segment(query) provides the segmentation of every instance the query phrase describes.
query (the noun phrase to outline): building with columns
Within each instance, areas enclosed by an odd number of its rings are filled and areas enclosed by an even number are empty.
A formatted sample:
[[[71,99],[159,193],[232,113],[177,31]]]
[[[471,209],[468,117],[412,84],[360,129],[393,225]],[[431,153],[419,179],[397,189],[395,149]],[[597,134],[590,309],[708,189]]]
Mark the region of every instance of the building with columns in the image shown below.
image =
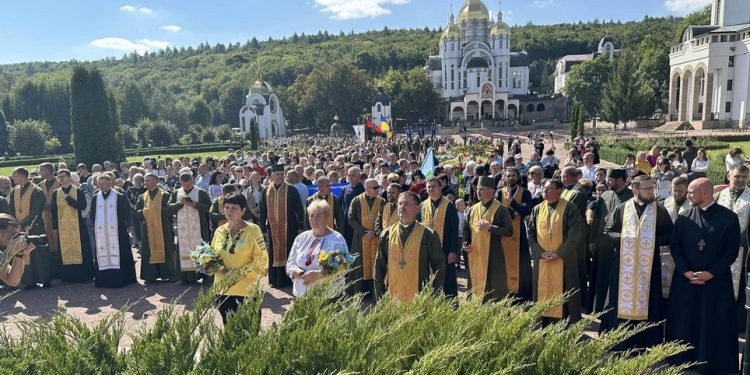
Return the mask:
[[[498,11],[497,17],[493,19],[490,15],[487,6],[480,0],[465,0],[460,8],[457,21],[452,13],[440,41],[438,55],[429,57],[425,69],[428,73],[440,98],[437,117],[453,121],[473,121],[483,119],[505,119],[518,117],[522,111],[519,98],[529,94],[529,62],[526,52],[511,52],[511,38],[510,27],[502,20],[502,12]]]
[[[748,117],[750,101],[750,0],[712,0],[711,26],[688,26],[683,30],[680,43],[671,47],[670,54],[669,117],[670,121],[689,122],[695,129],[746,126],[750,125]]]

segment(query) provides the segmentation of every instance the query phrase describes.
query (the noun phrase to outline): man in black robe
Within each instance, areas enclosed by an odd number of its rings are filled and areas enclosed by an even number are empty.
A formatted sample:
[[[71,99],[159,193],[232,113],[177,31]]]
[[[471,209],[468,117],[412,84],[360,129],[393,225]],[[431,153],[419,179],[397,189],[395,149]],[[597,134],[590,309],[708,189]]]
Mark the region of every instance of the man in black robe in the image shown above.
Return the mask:
[[[453,298],[458,296],[457,272],[455,265],[460,247],[458,236],[458,214],[454,204],[447,198],[442,196],[442,181],[435,176],[427,180],[426,186],[429,197],[420,203],[421,211],[420,209],[419,221],[423,223],[426,227],[431,229],[438,235],[446,263],[446,270],[443,290],[447,297]],[[444,210],[443,213],[442,222],[437,221],[441,215],[440,210]],[[382,216],[382,210],[379,216]]]
[[[667,246],[670,242],[673,224],[668,212],[664,207],[656,204],[654,190],[654,180],[649,176],[638,176],[630,183],[634,198],[618,205],[605,228],[605,232],[612,241],[614,254],[611,258],[609,296],[605,314],[601,319],[600,332],[611,330],[623,325],[633,326],[644,321],[651,323],[660,323],[664,318],[664,313],[661,307],[661,265],[660,246]],[[621,273],[621,270],[629,270],[627,259],[649,249],[652,253],[651,257],[650,278],[648,284],[648,293],[643,297],[645,302],[636,296],[632,297],[637,300],[633,304],[637,306],[634,313],[628,307],[628,302],[621,300],[620,283],[633,286],[634,290],[642,290],[643,285],[638,283],[640,273],[634,275],[628,271]],[[663,326],[659,324],[635,335],[617,345],[613,350],[642,349],[656,345],[663,341]],[[632,223],[637,226],[634,246],[627,251],[621,248],[621,243],[627,243],[628,236],[622,227]],[[655,229],[653,242],[645,237],[651,225],[647,220],[654,220]],[[634,208],[638,221],[633,223],[634,216],[625,216],[629,210]],[[650,244],[650,248],[636,250],[640,240],[641,246]],[[643,314],[641,303],[647,303],[647,314]],[[642,259],[635,259],[631,264],[642,264]],[[645,214],[654,216],[644,218]],[[645,268],[639,271],[649,272]],[[622,240],[623,235],[626,239]]]
[[[692,207],[676,219],[670,247],[675,264],[675,269],[670,290],[667,323],[667,340],[687,343],[693,348],[673,358],[674,363],[703,362],[692,369],[702,373],[736,373],[738,369],[738,345],[735,312],[735,300],[730,266],[736,259],[740,244],[740,229],[738,217],[730,210],[717,204],[712,197],[713,185],[707,178],[698,178],[688,186],[688,197]]]
[[[504,187],[497,191],[498,199],[502,204],[508,208],[511,219],[514,223],[513,236],[503,238],[503,245],[504,251],[512,251],[516,253],[518,257],[517,273],[518,277],[517,286],[519,287],[514,291],[509,284],[510,292],[524,301],[529,301],[533,300],[533,291],[532,282],[533,276],[531,263],[531,254],[529,249],[526,224],[526,217],[530,214],[533,207],[531,201],[531,195],[528,190],[519,185],[520,177],[518,170],[514,167],[505,168],[504,175]],[[506,269],[512,266],[506,264]],[[510,247],[515,244],[515,248]]]
[[[85,194],[72,184],[70,170],[62,169],[57,172],[57,179],[60,183],[60,188],[52,192],[51,203],[51,217],[54,234],[59,237],[60,250],[57,254],[59,258],[58,262],[60,266],[59,272],[60,278],[63,282],[81,282],[90,281],[94,276],[94,263],[88,233],[85,222],[82,216],[82,211],[86,209],[87,203]],[[74,231],[64,232],[69,227],[64,224],[65,220],[78,222],[78,234]],[[65,204],[74,210],[65,210],[60,205],[59,198],[63,198]],[[72,262],[68,257],[68,251],[75,253],[81,252],[79,257],[76,253]],[[67,238],[72,238],[71,243],[76,245],[69,248]]]
[[[586,243],[587,233],[590,229],[586,223],[585,217],[588,199],[588,194],[579,182],[580,176],[580,170],[572,166],[569,166],[562,169],[561,174],[561,181],[565,187],[561,197],[577,207],[581,217],[582,228],[584,232],[580,240],[576,253],[578,265],[580,292],[581,301],[587,301],[589,292],[588,283],[589,278],[588,273],[588,247]]]
[[[632,191],[627,188],[627,172],[623,169],[610,169],[607,174],[607,183],[610,189],[602,193],[596,208],[591,229],[594,233],[591,237],[593,250],[593,260],[589,279],[590,283],[589,293],[586,305],[587,311],[603,312],[607,295],[609,290],[610,268],[613,254],[612,249],[614,245],[609,236],[604,233],[604,229],[616,207],[633,197]]]
[[[342,234],[344,233],[344,226],[347,225],[344,219],[344,214],[341,205],[341,200],[331,193],[331,184],[330,179],[326,176],[321,176],[316,181],[316,186],[318,187],[318,191],[306,200],[306,206],[308,206],[316,200],[326,200],[332,210],[329,223],[330,228]],[[310,229],[308,215],[305,215],[304,224],[305,230]]]
[[[128,230],[128,219],[131,212],[127,198],[113,189],[114,179],[110,173],[100,173],[97,178],[97,183],[100,190],[92,198],[90,215],[97,237],[95,280],[95,286],[105,288],[120,288],[137,282],[134,262]],[[117,226],[113,228],[108,227],[105,217],[97,222],[97,208],[99,204],[108,204],[111,194],[115,194],[113,207],[117,220]],[[104,238],[108,238],[103,234],[109,229],[116,230],[116,243],[110,244],[117,248],[119,256],[117,262],[112,262],[111,258],[101,251],[103,246],[105,251],[110,249],[100,241],[99,234]]]
[[[342,207],[345,225],[344,226],[344,236],[350,249],[352,248],[353,228],[348,223],[349,217],[348,215],[350,206],[352,202],[356,197],[365,192],[364,186],[361,182],[361,171],[359,167],[351,167],[347,172],[347,181],[350,183],[342,189],[341,196]]]

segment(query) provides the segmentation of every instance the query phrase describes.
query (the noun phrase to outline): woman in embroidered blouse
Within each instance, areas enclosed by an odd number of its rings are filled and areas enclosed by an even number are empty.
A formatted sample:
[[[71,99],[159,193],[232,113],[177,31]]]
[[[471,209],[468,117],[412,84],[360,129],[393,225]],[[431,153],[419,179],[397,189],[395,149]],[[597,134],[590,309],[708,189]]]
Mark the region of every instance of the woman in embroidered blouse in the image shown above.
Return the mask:
[[[245,197],[239,194],[229,194],[224,201],[224,213],[227,223],[217,228],[212,241],[212,248],[216,249],[224,264],[225,270],[214,274],[214,284],[218,286],[231,270],[241,269],[248,272],[232,286],[223,291],[218,303],[218,309],[225,324],[229,313],[237,310],[238,306],[249,296],[250,290],[263,275],[267,267],[268,257],[262,232],[257,225],[244,221],[242,218],[247,209],[247,205]]]
[[[291,249],[286,266],[286,272],[293,281],[293,296],[298,297],[304,294],[307,288],[322,278],[321,269],[318,260],[318,256],[321,250],[348,250],[346,242],[342,235],[328,227],[327,223],[332,214],[332,209],[325,200],[316,200],[308,206],[308,217],[311,230],[306,231],[296,237]],[[337,289],[343,290],[344,279],[335,284]]]

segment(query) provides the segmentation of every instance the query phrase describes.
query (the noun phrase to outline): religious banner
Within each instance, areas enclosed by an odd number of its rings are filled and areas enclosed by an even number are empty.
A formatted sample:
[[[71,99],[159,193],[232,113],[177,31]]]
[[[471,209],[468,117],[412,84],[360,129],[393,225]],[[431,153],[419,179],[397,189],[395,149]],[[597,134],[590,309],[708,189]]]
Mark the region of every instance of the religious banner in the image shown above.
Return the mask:
[[[341,191],[342,191],[344,187],[350,185],[347,183],[341,183],[339,184],[331,185],[331,194],[339,198],[341,197]],[[308,191],[308,196],[311,196],[318,192],[318,186],[316,185],[306,185],[306,187]]]
[[[352,125],[353,128],[355,132],[355,134],[358,140],[358,142],[363,143],[365,142],[365,125]]]

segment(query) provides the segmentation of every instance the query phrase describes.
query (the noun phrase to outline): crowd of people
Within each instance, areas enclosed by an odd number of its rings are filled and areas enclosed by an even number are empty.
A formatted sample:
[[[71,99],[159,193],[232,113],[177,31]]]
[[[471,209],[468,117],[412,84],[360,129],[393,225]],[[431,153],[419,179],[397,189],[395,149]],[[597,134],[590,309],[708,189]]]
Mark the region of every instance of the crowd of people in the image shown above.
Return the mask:
[[[291,287],[295,296],[303,295],[310,285],[324,278],[318,258],[321,251],[344,249],[357,256],[344,281],[334,284],[344,294],[362,293],[376,302],[387,293],[406,304],[430,282],[435,293],[453,299],[459,294],[458,278],[466,276],[469,293],[487,303],[510,297],[519,302],[542,301],[568,294],[566,302],[544,313],[543,325],[564,319],[573,324],[585,313],[601,313],[601,332],[648,321],[654,325],[623,342],[615,349],[643,349],[671,339],[689,343],[693,348],[674,359],[677,363],[700,362],[694,369],[707,373],[738,371],[738,333],[746,329],[745,297],[750,191],[746,187],[749,171],[742,162],[728,166],[728,185],[719,190],[705,176],[705,153],[687,139],[685,151],[664,152],[657,147],[617,168],[600,168],[596,139],[575,140],[563,163],[555,155],[555,147],[545,148],[543,136],[528,136],[536,152],[524,162],[519,138],[496,139],[476,138],[492,150],[489,155],[473,155],[460,165],[438,165],[429,171],[422,168],[428,146],[438,154],[453,147],[453,138],[373,140],[363,144],[344,139],[274,140],[281,147],[262,151],[232,151],[223,157],[147,159],[140,163],[77,165],[74,171],[63,165],[41,164],[36,171],[17,167],[9,178],[0,176],[0,249],[9,248],[15,240],[29,243],[0,277],[5,283],[29,289],[51,287],[53,278],[69,284],[94,280],[96,287],[121,287],[136,282],[135,257],[140,257],[140,279],[145,283],[176,281],[187,283],[220,282],[232,269],[250,269],[240,281],[224,290],[218,305],[223,321],[249,294],[249,286],[266,275],[271,288]],[[219,252],[226,268],[211,278],[199,273],[190,253],[205,241]]]

